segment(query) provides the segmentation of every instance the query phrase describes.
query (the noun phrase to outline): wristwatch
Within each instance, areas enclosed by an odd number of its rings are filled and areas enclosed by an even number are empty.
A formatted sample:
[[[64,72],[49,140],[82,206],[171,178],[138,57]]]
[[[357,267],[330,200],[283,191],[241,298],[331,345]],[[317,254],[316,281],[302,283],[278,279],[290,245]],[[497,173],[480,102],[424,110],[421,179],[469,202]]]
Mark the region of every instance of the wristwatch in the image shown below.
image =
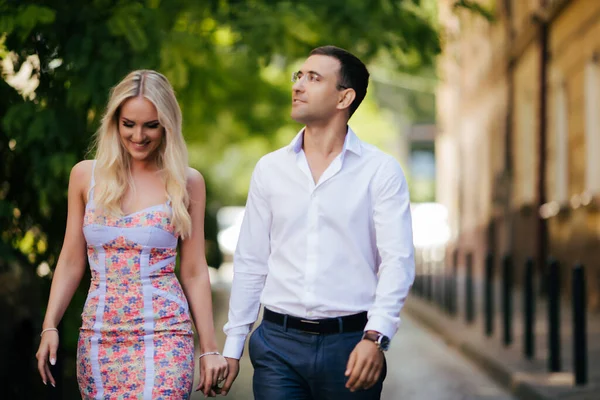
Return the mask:
[[[363,333],[362,339],[365,340],[365,339],[374,342],[379,350],[383,352],[388,351],[390,343],[390,339],[386,336],[380,333],[371,331],[367,331]]]

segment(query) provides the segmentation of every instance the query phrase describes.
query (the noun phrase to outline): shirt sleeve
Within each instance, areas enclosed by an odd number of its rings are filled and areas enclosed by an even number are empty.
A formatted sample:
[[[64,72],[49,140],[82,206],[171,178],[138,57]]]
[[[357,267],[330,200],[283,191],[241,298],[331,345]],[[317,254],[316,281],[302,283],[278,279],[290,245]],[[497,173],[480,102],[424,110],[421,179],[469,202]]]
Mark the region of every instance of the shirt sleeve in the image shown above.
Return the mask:
[[[265,284],[268,268],[268,260],[270,253],[270,240],[271,212],[265,195],[264,178],[261,172],[261,160],[256,166],[252,176],[243,220],[234,257],[234,274],[229,307],[228,320],[223,329],[227,337],[223,353],[225,357],[240,359],[242,355],[246,338],[257,319],[260,308],[260,297]]]
[[[383,163],[378,171],[373,182],[373,214],[376,237],[376,244],[381,260],[379,267],[379,276],[374,303],[368,312],[368,322],[364,330],[372,330],[380,332],[391,339],[395,335],[400,323],[400,313],[413,282],[415,273],[414,251],[409,193],[406,180],[399,163],[391,157]]]

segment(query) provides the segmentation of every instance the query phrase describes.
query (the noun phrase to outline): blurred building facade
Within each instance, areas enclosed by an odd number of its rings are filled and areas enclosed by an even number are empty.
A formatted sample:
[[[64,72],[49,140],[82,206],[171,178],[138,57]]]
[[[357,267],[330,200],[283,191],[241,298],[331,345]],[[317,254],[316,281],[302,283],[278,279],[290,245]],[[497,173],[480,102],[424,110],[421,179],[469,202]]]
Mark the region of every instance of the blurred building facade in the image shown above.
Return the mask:
[[[419,75],[405,75],[388,71],[381,68],[370,68],[376,99],[379,107],[390,112],[398,133],[392,148],[383,148],[383,150],[397,157],[401,164],[408,180],[412,203],[435,202],[436,179],[435,152],[435,137],[437,129],[434,123],[436,116],[435,98],[436,84],[433,71],[424,71]]]
[[[439,61],[440,84],[437,91],[437,122],[439,130],[436,140],[437,182],[437,200],[448,207],[452,234],[448,253],[457,255],[460,264],[468,253],[473,253],[477,273],[481,274],[484,257],[490,250],[495,256],[497,272],[501,256],[511,255],[517,268],[516,277],[519,281],[524,261],[531,256],[541,272],[544,268],[548,254],[561,261],[563,294],[570,295],[570,268],[578,261],[586,266],[589,307],[600,311],[600,213],[600,38],[600,0],[478,0],[480,6],[491,11],[495,18],[492,22],[475,13],[454,8],[454,0],[440,0],[439,17],[443,32],[444,49]]]

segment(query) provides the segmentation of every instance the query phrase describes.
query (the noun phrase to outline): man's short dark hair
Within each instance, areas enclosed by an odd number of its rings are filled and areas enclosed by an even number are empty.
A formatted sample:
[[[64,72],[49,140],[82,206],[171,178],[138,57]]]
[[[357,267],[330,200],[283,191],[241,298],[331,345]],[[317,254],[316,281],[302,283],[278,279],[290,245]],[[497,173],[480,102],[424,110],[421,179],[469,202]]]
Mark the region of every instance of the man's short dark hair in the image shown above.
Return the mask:
[[[335,58],[340,62],[339,80],[338,85],[347,88],[352,88],[356,92],[356,96],[353,102],[350,106],[350,117],[355,112],[363,100],[367,92],[368,82],[370,74],[362,61],[351,53],[341,48],[334,46],[328,45],[313,49],[310,53],[310,56],[315,55],[323,55]]]

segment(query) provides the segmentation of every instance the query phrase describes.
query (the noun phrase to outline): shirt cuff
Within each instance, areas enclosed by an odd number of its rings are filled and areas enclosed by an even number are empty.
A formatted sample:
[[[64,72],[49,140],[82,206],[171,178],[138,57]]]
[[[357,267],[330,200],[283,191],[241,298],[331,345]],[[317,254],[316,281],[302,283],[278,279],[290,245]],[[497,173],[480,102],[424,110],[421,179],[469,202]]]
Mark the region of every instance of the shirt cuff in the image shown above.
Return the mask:
[[[363,331],[370,331],[368,330],[376,331],[383,334],[390,339],[394,336],[397,330],[397,325],[391,322],[387,319],[380,316],[375,315],[370,317]]]
[[[227,337],[223,352],[224,357],[236,359],[240,359],[243,353],[246,337],[246,335],[231,335]]]

